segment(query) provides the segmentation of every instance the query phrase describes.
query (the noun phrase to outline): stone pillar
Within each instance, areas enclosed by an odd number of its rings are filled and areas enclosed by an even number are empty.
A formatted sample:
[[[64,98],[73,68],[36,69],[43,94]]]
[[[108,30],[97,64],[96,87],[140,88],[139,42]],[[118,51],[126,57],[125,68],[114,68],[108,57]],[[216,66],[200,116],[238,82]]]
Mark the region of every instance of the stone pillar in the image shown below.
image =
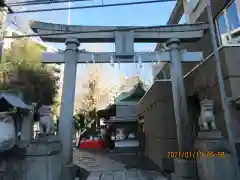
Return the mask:
[[[189,122],[186,97],[183,76],[181,60],[180,43],[179,39],[171,39],[166,42],[167,47],[168,46],[171,58],[170,63],[170,69],[172,85],[172,89],[174,106],[174,112],[176,124],[178,140],[178,144],[179,152],[185,153],[192,151],[193,147],[192,140],[192,129]],[[196,176],[196,168],[195,164],[192,160],[188,159],[183,159],[174,159],[174,168],[175,172],[171,175],[171,179],[174,180],[192,178],[193,180]]]
[[[184,84],[182,68],[181,60],[180,47],[180,41],[177,39],[171,39],[166,42],[169,49],[171,57],[170,68],[171,77],[172,85],[172,89],[174,105],[175,121],[176,119],[177,131],[178,139],[179,151],[184,152],[192,150],[192,142],[191,127],[190,127],[188,114],[186,97]]]
[[[61,103],[60,115],[59,128],[59,135],[63,150],[63,163],[64,165],[71,164],[72,162],[73,150],[72,144],[73,146],[73,113],[74,105],[75,89],[76,73],[77,69],[78,49],[79,44],[80,44],[78,40],[74,38],[70,38],[66,40],[65,45],[66,43],[65,58],[64,76],[63,83],[63,87]]]
[[[21,134],[20,138],[22,141],[26,141],[27,144],[30,144],[31,141],[33,136],[33,113],[31,110],[26,117],[25,115],[22,120],[21,130]]]

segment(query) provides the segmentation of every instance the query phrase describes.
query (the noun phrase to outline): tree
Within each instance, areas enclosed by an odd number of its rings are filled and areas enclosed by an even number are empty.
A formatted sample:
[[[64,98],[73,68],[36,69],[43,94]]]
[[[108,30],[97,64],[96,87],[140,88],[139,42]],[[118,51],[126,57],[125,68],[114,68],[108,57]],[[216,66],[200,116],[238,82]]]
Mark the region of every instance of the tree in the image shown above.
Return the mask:
[[[73,120],[74,118],[74,122],[75,130],[78,132],[86,126],[85,121],[85,116],[81,113],[77,113],[79,114],[74,115]]]
[[[86,127],[86,125],[90,125],[89,122],[92,122],[88,129],[87,133],[91,134],[92,135],[96,133],[96,121],[92,121],[92,120],[96,120],[96,112],[100,105],[105,103],[109,104],[109,95],[113,90],[114,92],[114,85],[111,84],[111,81],[109,77],[110,76],[109,71],[109,70],[105,69],[109,67],[105,66],[105,67],[93,64],[94,65],[87,66],[87,70],[85,76],[86,77],[81,79],[86,81],[80,84],[82,94],[81,95],[79,94],[78,98],[80,102],[79,104],[80,108],[77,110],[77,114],[81,113],[79,112],[84,112],[85,118],[84,124],[85,123],[87,123],[83,126]],[[75,121],[79,119],[75,118],[74,117]],[[77,123],[79,122],[75,122],[75,126]],[[107,72],[106,74],[104,73]]]
[[[88,67],[88,68],[86,76],[86,82],[79,86],[84,87],[85,91],[85,92],[82,97],[81,105],[81,109],[83,109],[89,112],[94,112],[100,105],[103,100],[107,97],[114,91],[114,87],[111,83],[110,79],[109,78],[110,74],[105,74],[103,73],[108,72],[107,70],[100,66],[94,65],[92,65]]]
[[[34,102],[41,104],[49,105],[53,104],[57,92],[58,84],[57,86],[58,77],[55,76],[55,74],[58,70],[51,66],[47,65],[43,65],[40,60],[41,60],[41,54],[45,49],[39,45],[28,39],[22,39],[13,41],[10,49],[4,51],[3,59],[3,63],[1,64],[0,83],[1,90],[17,89],[21,88],[25,102],[30,104]]]

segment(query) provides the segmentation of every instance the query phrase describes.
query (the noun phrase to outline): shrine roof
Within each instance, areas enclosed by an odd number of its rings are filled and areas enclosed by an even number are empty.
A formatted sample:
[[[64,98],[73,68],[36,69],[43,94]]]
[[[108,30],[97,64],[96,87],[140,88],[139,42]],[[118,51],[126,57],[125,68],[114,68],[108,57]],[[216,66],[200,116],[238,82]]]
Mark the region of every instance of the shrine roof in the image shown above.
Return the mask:
[[[108,119],[112,116],[115,116],[116,114],[116,104],[112,104],[108,105],[105,109],[98,110],[97,112],[98,116],[103,117],[107,119]]]
[[[107,119],[111,117],[116,115],[116,107],[120,102],[129,101],[139,101],[144,95],[146,91],[145,90],[144,86],[142,82],[140,82],[136,84],[129,92],[125,92],[121,93],[117,98],[116,96],[116,102],[117,103],[108,105],[105,109],[98,110],[97,113],[100,117],[105,117]]]
[[[6,92],[0,92],[0,109],[4,110],[7,109],[14,107],[25,109],[30,109],[28,110],[32,109],[32,106],[27,105],[17,96],[13,94]]]
[[[116,104],[120,103],[118,102],[127,101],[137,101],[143,97],[146,91],[144,87],[144,84],[141,82],[139,82],[128,92],[121,93],[117,98],[116,96]]]

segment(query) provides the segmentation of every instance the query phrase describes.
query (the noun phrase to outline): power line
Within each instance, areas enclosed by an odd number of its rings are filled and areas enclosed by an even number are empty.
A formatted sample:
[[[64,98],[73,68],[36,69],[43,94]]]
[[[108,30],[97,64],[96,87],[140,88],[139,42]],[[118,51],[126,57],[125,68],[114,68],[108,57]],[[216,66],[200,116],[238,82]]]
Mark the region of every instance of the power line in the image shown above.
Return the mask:
[[[123,6],[132,5],[147,4],[163,2],[176,1],[174,0],[154,0],[152,1],[145,1],[135,2],[123,3],[107,4],[98,5],[84,6],[79,6],[71,7],[70,9],[83,9],[98,8],[108,7]],[[30,13],[41,12],[58,11],[62,11],[67,10],[69,9],[68,7],[64,7],[64,8],[46,9],[37,9],[21,11],[13,12],[14,13],[19,13],[17,14],[24,13]]]
[[[101,30],[87,31],[67,31],[63,32],[51,33],[32,34],[24,35],[8,36],[4,36],[4,38],[18,38],[31,37],[44,36],[61,35],[76,34],[93,33],[111,32],[118,31],[132,31],[137,30],[152,29],[159,28],[163,26],[145,26],[143,27],[132,27],[128,28],[122,27],[118,27],[110,29]],[[176,24],[178,25],[168,25],[168,27],[179,26],[184,26],[180,24]],[[207,24],[205,23],[196,23],[200,25],[203,24]],[[48,29],[44,29],[42,30],[46,30]],[[49,30],[51,30],[50,28]],[[206,27],[207,29],[207,26]]]
[[[48,4],[56,4],[61,3],[68,2],[70,1],[66,0],[38,0],[38,1],[36,0],[34,1],[28,1],[14,2],[10,2],[6,4],[11,7],[18,6],[29,6],[33,5]],[[71,0],[70,2],[79,2],[91,1],[93,0]]]

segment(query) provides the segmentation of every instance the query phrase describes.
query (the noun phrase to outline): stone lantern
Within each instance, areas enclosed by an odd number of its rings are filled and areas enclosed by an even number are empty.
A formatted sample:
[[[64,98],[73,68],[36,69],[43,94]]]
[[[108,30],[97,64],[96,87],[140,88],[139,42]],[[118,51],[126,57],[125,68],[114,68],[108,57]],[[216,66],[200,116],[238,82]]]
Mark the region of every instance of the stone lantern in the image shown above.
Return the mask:
[[[3,152],[8,150],[12,148],[16,143],[16,135],[15,130],[14,121],[12,117],[10,112],[8,111],[3,111],[5,112],[0,112],[0,152]]]
[[[18,96],[5,92],[0,92],[0,152],[3,152],[9,150],[15,145],[16,145],[17,136],[17,132],[16,127],[17,122],[15,122],[12,116],[14,107],[15,108],[31,110],[31,106],[26,105]]]

